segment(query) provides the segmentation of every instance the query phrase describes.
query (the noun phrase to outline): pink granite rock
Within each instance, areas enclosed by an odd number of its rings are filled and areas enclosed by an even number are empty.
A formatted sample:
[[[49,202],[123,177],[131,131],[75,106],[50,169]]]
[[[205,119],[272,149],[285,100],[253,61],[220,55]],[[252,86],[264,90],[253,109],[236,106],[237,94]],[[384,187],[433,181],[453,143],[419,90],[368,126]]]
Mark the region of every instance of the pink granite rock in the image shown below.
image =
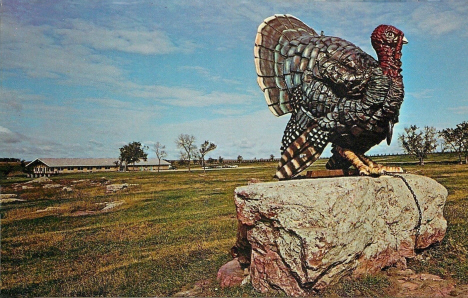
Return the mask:
[[[237,258],[235,258],[221,267],[218,272],[217,277],[218,282],[219,280],[221,288],[233,286],[237,286],[241,285],[246,276],[245,277],[244,271],[241,266]]]
[[[253,286],[259,291],[264,293],[273,289],[280,289],[290,296],[303,296],[336,282],[345,275],[358,275],[375,273],[388,266],[396,266],[402,269],[406,268],[406,258],[415,257],[415,249],[422,249],[443,239],[446,229],[446,221],[443,216],[443,209],[447,195],[447,190],[437,182],[427,177],[405,174],[405,178],[416,197],[422,213],[420,218],[416,202],[410,190],[402,179],[396,177],[382,176],[378,178],[368,177],[350,177],[294,180],[279,182],[253,184],[235,189],[235,201],[239,223],[237,246],[238,258],[245,265],[250,266],[250,275]],[[221,280],[235,280],[236,285],[241,279],[240,270],[235,278]],[[229,266],[236,266],[240,263],[235,258],[235,264]],[[229,276],[222,272],[220,276]],[[223,282],[226,286],[232,282]]]

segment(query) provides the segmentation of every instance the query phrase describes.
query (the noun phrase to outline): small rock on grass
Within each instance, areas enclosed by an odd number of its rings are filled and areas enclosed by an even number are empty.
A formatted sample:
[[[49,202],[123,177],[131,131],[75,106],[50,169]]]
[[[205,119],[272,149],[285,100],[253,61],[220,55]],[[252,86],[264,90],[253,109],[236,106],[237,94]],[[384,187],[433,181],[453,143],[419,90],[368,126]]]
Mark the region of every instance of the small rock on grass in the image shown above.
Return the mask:
[[[11,203],[19,202],[23,202],[25,201],[24,199],[12,198],[6,198],[4,199],[0,199],[0,204]]]
[[[64,210],[64,207],[58,207],[50,206],[44,209],[36,210],[36,213],[47,212],[52,212]]]
[[[106,212],[104,211],[108,211],[125,203],[123,202],[125,201],[116,201],[112,202],[105,202],[105,207],[100,211]]]
[[[17,194],[0,194],[0,199],[7,199],[16,198],[17,196]]]
[[[120,191],[120,190],[128,188],[130,186],[126,183],[122,183],[124,184],[111,184],[106,186],[106,191],[109,192],[113,192]]]
[[[32,183],[48,183],[53,181],[47,177],[43,176],[45,177],[40,177],[27,182],[26,182],[27,184]]]
[[[46,189],[56,188],[60,188],[62,186],[59,184],[46,184],[42,187]]]
[[[23,202],[26,200],[22,199],[18,199],[17,197],[17,194],[0,194],[0,204],[10,203],[19,202]]]
[[[217,275],[217,279],[220,283],[221,288],[227,287],[238,286],[242,285],[244,280],[249,276],[242,268],[238,260],[238,258],[234,258],[234,259],[222,266],[219,270]]]

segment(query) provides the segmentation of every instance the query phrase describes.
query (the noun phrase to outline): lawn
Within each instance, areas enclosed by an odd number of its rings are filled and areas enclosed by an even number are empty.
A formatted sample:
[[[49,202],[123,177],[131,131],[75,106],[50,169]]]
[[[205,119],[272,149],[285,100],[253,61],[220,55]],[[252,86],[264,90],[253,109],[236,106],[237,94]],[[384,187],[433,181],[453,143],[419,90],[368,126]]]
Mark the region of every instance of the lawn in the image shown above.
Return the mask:
[[[21,178],[2,181],[1,193],[17,194],[18,201],[1,205],[1,296],[170,296],[201,282],[205,284],[200,296],[226,296],[259,295],[250,286],[221,290],[216,281],[216,273],[220,266],[231,259],[229,252],[235,241],[237,225],[233,200],[233,191],[253,178],[265,181],[273,181],[276,163],[250,164],[233,169],[185,172],[181,171],[118,173],[101,173],[54,176],[46,189],[43,184],[24,183],[31,179]],[[431,273],[455,280],[460,284],[468,284],[468,224],[465,217],[468,204],[468,166],[444,162],[455,159],[450,155],[422,167],[408,163],[403,166],[407,171],[431,177],[443,184],[449,191],[445,212],[449,224],[447,234],[443,242],[423,252],[418,260],[410,260],[409,265],[414,271]],[[363,293],[379,295],[381,289],[390,286],[384,278],[368,278],[352,282],[352,287],[364,289]],[[106,193],[107,184],[127,183],[129,188],[113,193]],[[340,295],[350,287],[344,283],[331,288],[328,293]],[[326,160],[319,160],[314,166],[322,169]],[[408,161],[388,156],[390,162]],[[387,157],[378,157],[384,161]]]

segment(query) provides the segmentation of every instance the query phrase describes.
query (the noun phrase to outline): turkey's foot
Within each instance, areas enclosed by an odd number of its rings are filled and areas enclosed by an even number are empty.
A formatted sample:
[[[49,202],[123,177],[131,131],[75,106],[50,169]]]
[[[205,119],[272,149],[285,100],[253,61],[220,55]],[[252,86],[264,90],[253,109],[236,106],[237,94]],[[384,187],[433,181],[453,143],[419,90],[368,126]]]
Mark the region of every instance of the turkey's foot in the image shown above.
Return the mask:
[[[369,158],[361,154],[357,154],[350,150],[336,146],[336,150],[341,156],[347,160],[358,170],[359,174],[367,176],[372,175],[382,175],[386,173],[393,172],[399,172],[399,173],[403,172],[402,167],[393,167],[381,165],[373,161]]]
[[[366,156],[362,154],[356,154],[360,160],[362,160],[370,169],[371,174],[380,175],[382,175],[388,173],[403,173],[403,169],[400,167],[387,166],[376,163]]]

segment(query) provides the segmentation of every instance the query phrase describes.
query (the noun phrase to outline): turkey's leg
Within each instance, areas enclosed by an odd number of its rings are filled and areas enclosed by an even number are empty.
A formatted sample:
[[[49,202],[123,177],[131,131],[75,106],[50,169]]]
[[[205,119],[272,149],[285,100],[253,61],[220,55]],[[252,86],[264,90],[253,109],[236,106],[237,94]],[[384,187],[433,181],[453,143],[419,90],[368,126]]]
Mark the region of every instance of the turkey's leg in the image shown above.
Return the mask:
[[[336,150],[341,156],[347,160],[358,170],[360,175],[368,175],[375,174],[371,172],[371,168],[367,165],[352,151],[348,149],[342,148],[338,146],[335,146]]]
[[[336,150],[335,145],[332,149],[332,152],[333,154],[328,161],[326,165],[326,168],[331,170],[340,169],[348,169],[351,165],[351,163],[346,159],[341,156]]]

